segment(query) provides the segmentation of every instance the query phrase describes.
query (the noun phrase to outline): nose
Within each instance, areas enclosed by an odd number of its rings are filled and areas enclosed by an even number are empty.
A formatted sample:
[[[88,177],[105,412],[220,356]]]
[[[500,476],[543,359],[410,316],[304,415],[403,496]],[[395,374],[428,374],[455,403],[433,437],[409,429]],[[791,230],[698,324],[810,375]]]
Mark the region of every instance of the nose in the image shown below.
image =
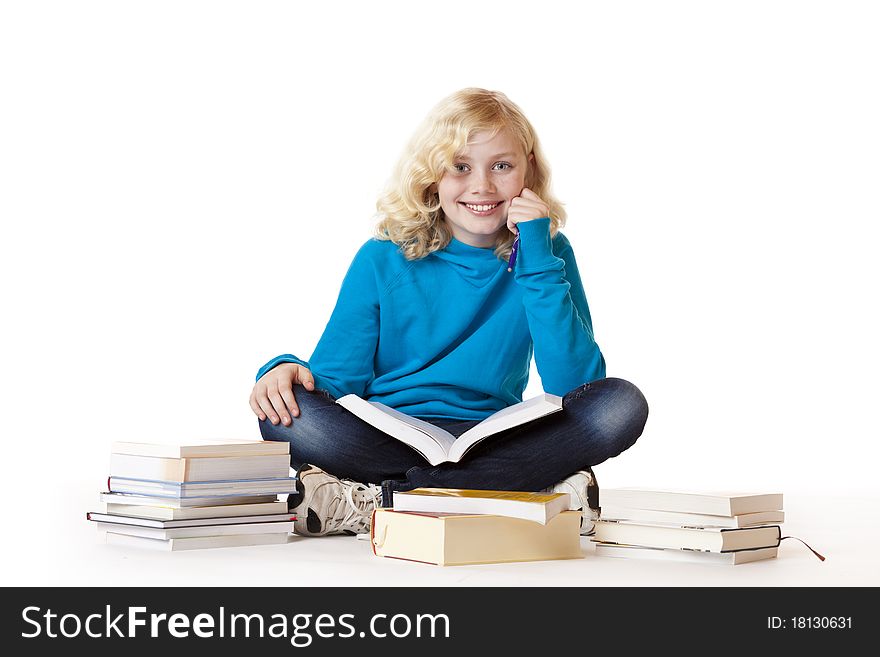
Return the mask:
[[[486,172],[479,172],[471,179],[473,180],[472,189],[472,193],[476,195],[491,193],[494,193],[495,187],[490,175]]]

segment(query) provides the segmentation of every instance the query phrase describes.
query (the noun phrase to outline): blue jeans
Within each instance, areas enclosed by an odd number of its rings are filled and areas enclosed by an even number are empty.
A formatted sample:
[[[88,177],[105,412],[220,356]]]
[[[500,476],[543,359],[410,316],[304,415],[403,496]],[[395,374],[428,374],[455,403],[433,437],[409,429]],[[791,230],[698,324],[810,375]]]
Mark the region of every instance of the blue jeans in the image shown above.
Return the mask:
[[[553,485],[580,469],[598,464],[619,454],[634,444],[643,431],[648,415],[648,405],[641,391],[631,383],[617,378],[606,378],[580,386],[563,396],[563,410],[486,438],[470,450],[461,462],[431,466],[418,452],[365,422],[338,404],[328,392],[320,390],[310,392],[297,383],[293,389],[301,415],[291,418],[290,426],[274,425],[267,419],[258,422],[264,440],[285,441],[290,444],[291,466],[296,468],[305,463],[317,466],[335,476],[364,483],[382,484],[384,506],[391,506],[392,491],[404,491],[419,487],[435,487],[538,491]],[[474,421],[433,422],[457,437],[478,423]]]

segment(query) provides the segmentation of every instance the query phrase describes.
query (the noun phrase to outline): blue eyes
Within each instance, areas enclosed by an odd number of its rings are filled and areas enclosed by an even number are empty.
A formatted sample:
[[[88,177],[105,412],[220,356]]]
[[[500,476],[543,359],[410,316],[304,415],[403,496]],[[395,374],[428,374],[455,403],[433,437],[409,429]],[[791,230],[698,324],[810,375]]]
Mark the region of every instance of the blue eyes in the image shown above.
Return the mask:
[[[506,170],[512,168],[512,165],[506,162],[498,162],[493,166],[493,170]],[[458,173],[463,173],[465,169],[469,165],[459,163],[452,166],[453,170]],[[500,168],[496,169],[496,167],[504,167]]]

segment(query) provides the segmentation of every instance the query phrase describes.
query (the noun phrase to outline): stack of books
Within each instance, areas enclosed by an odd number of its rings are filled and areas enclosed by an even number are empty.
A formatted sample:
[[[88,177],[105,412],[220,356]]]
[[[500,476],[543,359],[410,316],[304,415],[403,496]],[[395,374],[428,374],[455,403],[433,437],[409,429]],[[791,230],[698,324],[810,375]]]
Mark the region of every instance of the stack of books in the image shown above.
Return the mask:
[[[373,513],[370,536],[373,553],[378,556],[416,561],[439,565],[458,565],[583,558],[580,543],[580,511],[569,511],[569,495],[565,493],[543,493],[432,488],[421,488],[410,491],[394,493],[392,509],[376,509]]]
[[[706,493],[634,488],[603,489],[601,517],[591,538],[596,544],[595,554],[601,556],[643,558],[706,563],[738,564],[776,557],[781,535],[781,525],[784,519],[782,493],[747,494],[731,493]]]
[[[104,510],[87,513],[87,519],[94,522],[107,543],[170,550],[287,543],[294,519],[288,511],[287,502],[278,500],[278,495],[295,491],[295,480],[290,476],[289,444],[285,442],[253,441],[224,441],[223,443],[178,445],[120,442],[113,443],[107,492],[101,493]]]

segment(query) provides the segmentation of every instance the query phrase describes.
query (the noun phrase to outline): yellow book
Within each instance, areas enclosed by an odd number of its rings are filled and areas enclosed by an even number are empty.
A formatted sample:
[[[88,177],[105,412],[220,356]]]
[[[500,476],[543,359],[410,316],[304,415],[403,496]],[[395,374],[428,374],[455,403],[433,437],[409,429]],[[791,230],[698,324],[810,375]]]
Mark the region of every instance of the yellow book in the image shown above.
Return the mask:
[[[419,488],[408,491],[393,493],[393,509],[399,511],[430,512],[465,514],[484,514],[499,515],[530,520],[545,524],[561,512],[570,509],[570,495],[566,493],[549,493],[497,490],[481,490],[446,488]]]
[[[532,521],[495,515],[469,515],[402,512],[389,509],[375,509],[371,525],[371,540],[373,552],[378,556],[411,560],[440,565],[458,565],[582,558],[579,533],[581,515],[579,511],[564,511],[544,525]]]

